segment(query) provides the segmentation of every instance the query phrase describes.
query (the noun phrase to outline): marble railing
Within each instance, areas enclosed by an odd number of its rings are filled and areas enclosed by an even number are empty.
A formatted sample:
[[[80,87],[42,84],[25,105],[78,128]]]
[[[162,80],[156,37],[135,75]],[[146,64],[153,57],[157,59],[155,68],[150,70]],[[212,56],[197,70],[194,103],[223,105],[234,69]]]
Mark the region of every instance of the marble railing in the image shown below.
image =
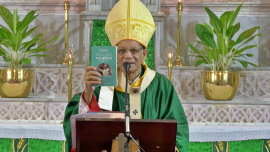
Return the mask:
[[[200,71],[193,69],[173,69],[173,83],[183,106],[188,120],[190,122],[199,123],[203,122],[216,123],[270,123],[270,71],[241,71],[241,83],[236,97],[230,101],[214,101],[206,100],[203,95],[199,83]],[[63,67],[47,68],[36,68],[35,77],[35,83],[32,92],[28,98],[0,98],[0,121],[22,122],[38,122],[57,123],[62,121],[64,116],[64,111],[67,104],[67,94],[68,82],[67,77],[68,69]],[[84,71],[84,67],[76,67],[73,72],[73,94],[83,91],[84,87],[83,77]],[[163,75],[167,76],[167,68],[162,68],[158,70]]]
[[[259,100],[270,99],[270,71],[268,71],[266,67],[264,71],[254,70],[240,71],[240,85],[237,94],[236,93],[235,99],[240,100]],[[195,68],[188,69],[184,69],[186,68],[184,67],[180,69],[174,69],[173,72],[173,83],[178,94],[181,99],[186,100],[193,100],[200,99],[200,100],[204,98],[200,85],[200,70],[191,70]],[[158,71],[161,73],[167,76],[168,72],[166,67],[162,67],[164,68]]]
[[[269,118],[270,110],[270,71],[267,70],[263,71],[257,71],[253,70],[245,71],[241,71],[240,80],[240,85],[237,93],[234,99],[230,101],[213,101],[205,99],[200,86],[200,70],[188,70],[182,69],[185,67],[181,68],[175,68],[173,71],[173,83],[176,90],[183,106],[188,120],[190,122],[194,122],[225,123],[270,123],[270,116]],[[161,73],[167,76],[167,68],[161,68],[160,73]]]

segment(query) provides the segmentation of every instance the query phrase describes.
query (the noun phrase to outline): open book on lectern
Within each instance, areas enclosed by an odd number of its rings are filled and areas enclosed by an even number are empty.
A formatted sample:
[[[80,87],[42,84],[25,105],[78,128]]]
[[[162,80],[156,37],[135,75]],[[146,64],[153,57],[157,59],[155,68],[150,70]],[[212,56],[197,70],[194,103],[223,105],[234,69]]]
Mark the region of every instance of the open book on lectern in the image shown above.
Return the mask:
[[[71,116],[70,121],[71,121],[72,135],[72,148],[75,148],[76,150],[76,119],[79,118],[89,119],[92,118],[99,118],[116,119],[124,119],[125,117],[125,113],[123,112],[115,112],[109,111],[105,111],[103,112],[89,112],[85,114],[79,114]]]

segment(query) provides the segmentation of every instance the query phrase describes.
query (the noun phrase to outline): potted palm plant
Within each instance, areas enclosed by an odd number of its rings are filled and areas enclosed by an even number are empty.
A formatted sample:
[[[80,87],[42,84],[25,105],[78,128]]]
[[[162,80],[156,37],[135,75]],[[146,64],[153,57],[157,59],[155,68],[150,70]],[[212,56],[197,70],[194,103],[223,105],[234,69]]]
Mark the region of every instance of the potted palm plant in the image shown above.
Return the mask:
[[[0,69],[0,93],[1,97],[27,97],[31,91],[34,81],[34,69],[22,69],[22,64],[31,64],[31,59],[29,58],[33,56],[42,57],[48,57],[46,55],[36,53],[41,52],[51,50],[43,47],[47,44],[57,39],[57,36],[47,42],[43,43],[41,38],[44,34],[38,34],[33,38],[28,41],[25,40],[35,31],[37,27],[29,28],[30,23],[37,17],[36,11],[32,11],[28,12],[26,16],[21,20],[19,18],[17,9],[12,13],[6,8],[0,5],[0,15],[5,23],[6,23],[7,27],[0,24],[0,55],[8,65],[8,69]],[[36,44],[41,41],[41,44]]]
[[[206,23],[200,24],[196,24],[195,31],[198,37],[202,41],[195,41],[203,46],[203,50],[200,50],[188,43],[187,44],[191,49],[190,53],[199,59],[195,64],[196,67],[202,64],[208,64],[211,70],[212,71],[201,71],[201,87],[206,99],[211,100],[232,100],[237,92],[240,82],[240,76],[239,71],[228,71],[229,67],[237,62],[238,62],[246,69],[248,65],[256,67],[260,69],[257,65],[242,59],[253,56],[253,54],[244,53],[246,50],[257,47],[257,45],[245,45],[252,40],[257,36],[262,36],[260,33],[256,34],[256,31],[261,28],[258,26],[251,28],[241,33],[236,40],[233,40],[234,35],[239,31],[240,27],[240,22],[234,24],[236,17],[237,17],[242,6],[242,4],[234,11],[228,11],[223,13],[219,19],[208,7],[204,7],[210,19],[210,26]]]

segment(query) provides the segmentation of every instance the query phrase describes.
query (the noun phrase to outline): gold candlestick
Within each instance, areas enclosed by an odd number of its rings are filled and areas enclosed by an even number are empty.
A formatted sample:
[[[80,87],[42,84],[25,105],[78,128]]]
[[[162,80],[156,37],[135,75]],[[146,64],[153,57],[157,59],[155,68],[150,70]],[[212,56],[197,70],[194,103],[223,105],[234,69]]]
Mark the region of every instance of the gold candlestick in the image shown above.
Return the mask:
[[[177,55],[176,51],[171,47],[173,46],[169,46],[167,50],[166,51],[166,56],[168,71],[168,78],[172,83],[172,73],[173,61],[175,61],[176,57],[176,53]]]
[[[181,55],[181,14],[183,7],[181,0],[179,0],[178,3],[177,7],[178,15],[178,36],[177,49],[177,53],[176,66],[185,66],[185,65],[182,60]]]
[[[167,61],[168,73],[168,78],[172,83],[172,72],[173,62],[170,60]]]
[[[66,56],[65,58],[67,59],[67,65],[69,66],[68,77],[68,103],[71,100],[72,96],[72,73],[74,62],[73,55],[74,57],[74,45],[72,44],[70,44],[67,49]]]
[[[69,12],[68,14],[70,7],[70,2],[67,0],[65,0],[64,6],[65,14],[65,49],[67,49],[68,45],[68,37],[69,39],[68,32],[68,26],[69,16]],[[64,57],[61,63],[62,64],[64,65],[68,65],[68,61],[69,62],[66,57]]]
[[[74,61],[71,54],[68,55],[69,59],[66,58],[66,57],[62,60],[64,61],[63,64],[65,65],[69,65],[68,80],[68,102],[70,102],[72,95],[72,73],[74,62]],[[65,49],[67,49],[68,45],[68,37],[69,39],[68,32],[68,28],[69,14],[70,4],[68,0],[65,0],[64,6],[65,14]]]
[[[72,72],[74,63],[74,59],[72,58],[70,59],[68,59],[69,70],[68,77],[68,85],[69,83],[68,88],[68,101],[69,103],[72,97]]]
[[[74,63],[73,54],[73,45],[69,46],[69,40],[68,42],[69,37],[68,30],[69,14],[70,5],[70,1],[73,1],[71,0],[65,0],[64,4],[65,16],[65,50],[67,50],[68,51],[64,53],[66,53],[65,56],[62,61],[61,64],[70,66],[69,67],[68,76],[68,102],[70,102],[72,95],[72,72]]]
[[[64,5],[65,13],[65,48],[67,48],[68,44],[68,27],[69,13],[68,12],[70,8],[70,4],[69,1],[65,1]]]
[[[72,77],[74,61],[73,57],[74,53],[74,51],[73,53],[74,49],[73,45],[67,46],[68,48],[67,47],[68,51],[66,53],[65,57],[64,58],[66,62],[65,63],[67,64],[64,64],[69,66],[68,75],[68,101],[69,103],[72,97]],[[63,121],[60,123],[63,124]]]

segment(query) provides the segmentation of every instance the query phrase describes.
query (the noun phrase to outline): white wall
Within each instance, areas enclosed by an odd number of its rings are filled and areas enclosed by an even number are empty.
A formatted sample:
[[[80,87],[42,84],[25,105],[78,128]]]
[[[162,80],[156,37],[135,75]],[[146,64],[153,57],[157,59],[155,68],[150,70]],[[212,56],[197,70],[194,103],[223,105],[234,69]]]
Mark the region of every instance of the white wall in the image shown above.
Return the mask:
[[[51,64],[54,66],[58,66],[65,54],[64,46],[65,44],[64,35],[65,37],[65,28],[64,30],[65,22],[63,4],[61,0],[55,1],[57,0],[33,0],[25,2],[26,1],[12,0],[14,1],[7,0],[4,2],[0,0],[0,5],[5,6],[12,11],[19,9],[20,21],[24,17],[29,10],[38,10],[37,13],[40,14],[30,25],[30,27],[38,26],[35,32],[29,37],[34,37],[35,35],[40,33],[44,33],[43,37],[44,42],[49,40],[55,36],[60,35],[57,41],[54,42],[47,45],[48,48],[51,48],[51,50],[43,53],[51,56],[48,58],[38,58],[32,57],[32,66],[45,66],[42,64]],[[69,14],[69,43],[75,44],[75,50],[76,48],[75,57],[75,65],[84,65],[85,58],[84,53],[84,29],[83,31],[84,25],[81,15],[80,16],[81,12],[85,10],[85,1],[75,0],[71,3],[71,8]],[[5,64],[1,56],[0,61],[1,66]],[[0,24],[4,24],[2,19],[0,19]]]
[[[195,31],[195,24],[198,23],[202,24],[204,22],[209,23],[209,19],[207,15],[204,10],[204,6],[207,6],[219,16],[225,11],[231,10],[235,10],[238,5],[244,2],[243,6],[240,13],[235,22],[235,23],[239,22],[241,23],[241,27],[238,33],[234,37],[233,39],[237,39],[237,36],[244,31],[250,28],[257,26],[261,26],[261,29],[258,31],[264,36],[262,37],[256,38],[248,44],[258,44],[258,48],[251,49],[246,52],[249,53],[254,53],[254,57],[250,58],[249,57],[249,61],[257,64],[262,67],[269,67],[270,65],[269,58],[270,60],[269,43],[269,34],[270,12],[270,1],[268,0],[206,0],[183,0],[182,24],[181,49],[182,58],[188,66],[194,66],[196,61],[193,57],[187,57],[189,48],[185,44],[186,42],[193,44],[200,49],[200,45],[196,45],[194,42],[197,38]],[[165,13],[163,28],[164,30],[163,41],[161,44],[161,50],[165,50],[168,45],[172,45],[176,50],[177,44],[177,21],[176,0],[163,0],[162,3],[161,11]],[[160,60],[160,65],[165,66],[166,64],[164,60]]]

